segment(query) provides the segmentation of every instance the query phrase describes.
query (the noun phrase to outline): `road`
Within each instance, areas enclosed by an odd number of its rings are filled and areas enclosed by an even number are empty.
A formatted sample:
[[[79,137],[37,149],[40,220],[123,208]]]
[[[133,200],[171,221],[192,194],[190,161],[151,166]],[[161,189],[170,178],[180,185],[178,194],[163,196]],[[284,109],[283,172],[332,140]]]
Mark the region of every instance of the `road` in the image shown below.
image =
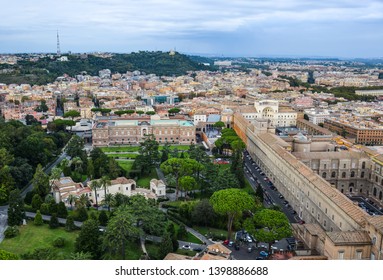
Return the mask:
[[[265,181],[265,175],[261,175],[262,170],[257,172],[256,168],[259,167],[254,163],[252,159],[246,156],[244,157],[245,165],[245,175],[248,180],[255,191],[258,185],[257,180],[262,188],[263,187],[265,200],[264,201],[266,207],[269,207],[273,205],[277,205],[281,207],[282,210],[285,214],[290,222],[291,223],[296,223],[301,220],[296,214],[292,214],[292,207],[286,207],[284,203],[285,199],[279,197],[280,194],[275,187],[275,190],[271,189],[272,185],[269,181]]]

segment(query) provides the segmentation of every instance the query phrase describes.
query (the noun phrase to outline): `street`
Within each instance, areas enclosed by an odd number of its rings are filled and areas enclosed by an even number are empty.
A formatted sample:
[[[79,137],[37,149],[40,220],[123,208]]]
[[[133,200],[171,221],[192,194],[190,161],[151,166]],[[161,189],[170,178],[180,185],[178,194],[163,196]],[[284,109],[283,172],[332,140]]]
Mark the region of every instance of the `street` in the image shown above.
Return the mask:
[[[254,190],[255,191],[259,183],[262,188],[263,188],[264,192],[264,203],[266,207],[270,207],[273,205],[277,205],[281,207],[281,209],[287,217],[290,223],[297,223],[300,219],[297,214],[293,214],[294,209],[286,202],[283,197],[281,199],[279,191],[274,187],[272,183],[265,179],[265,175],[261,175],[262,170],[256,170],[258,167],[250,157],[250,159],[246,156],[244,156],[245,167],[245,175]]]

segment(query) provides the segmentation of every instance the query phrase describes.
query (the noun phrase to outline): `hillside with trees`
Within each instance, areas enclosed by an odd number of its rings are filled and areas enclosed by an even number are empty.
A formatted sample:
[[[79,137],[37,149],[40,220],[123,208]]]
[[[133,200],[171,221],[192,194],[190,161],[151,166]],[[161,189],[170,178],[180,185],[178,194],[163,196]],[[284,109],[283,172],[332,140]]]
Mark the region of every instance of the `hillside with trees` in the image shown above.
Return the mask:
[[[58,61],[56,57],[46,57],[34,62],[27,60],[22,60],[14,65],[0,64],[0,70],[7,69],[7,71],[0,71],[0,83],[10,84],[13,83],[19,84],[23,83],[34,84],[45,84],[53,81],[59,76],[66,74],[70,76],[74,76],[84,72],[90,75],[98,75],[98,71],[104,69],[110,69],[112,73],[124,73],[137,70],[150,74],[173,76],[184,75],[187,71],[206,70],[210,69],[209,67],[190,59],[188,56],[175,52],[173,56],[166,52],[158,52],[141,51],[127,54],[114,54],[109,58],[103,58],[92,55],[83,56],[73,55],[68,55],[68,61]]]

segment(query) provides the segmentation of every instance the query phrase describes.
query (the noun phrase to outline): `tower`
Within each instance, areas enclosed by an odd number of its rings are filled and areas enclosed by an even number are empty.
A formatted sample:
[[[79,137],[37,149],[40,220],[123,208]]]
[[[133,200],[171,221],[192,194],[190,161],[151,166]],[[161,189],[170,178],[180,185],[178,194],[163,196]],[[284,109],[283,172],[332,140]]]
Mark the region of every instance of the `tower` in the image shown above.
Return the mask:
[[[57,31],[57,56],[61,56],[60,45],[59,36],[58,29]]]

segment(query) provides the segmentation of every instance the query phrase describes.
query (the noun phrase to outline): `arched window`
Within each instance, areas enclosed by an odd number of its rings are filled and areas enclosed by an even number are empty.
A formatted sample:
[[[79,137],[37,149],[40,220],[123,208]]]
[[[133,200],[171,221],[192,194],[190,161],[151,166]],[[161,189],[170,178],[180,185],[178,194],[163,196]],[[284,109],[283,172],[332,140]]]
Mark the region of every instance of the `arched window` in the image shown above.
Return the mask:
[[[336,177],[336,172],[334,170],[331,174],[331,177],[334,178]]]
[[[350,177],[355,177],[355,171],[351,171]]]
[[[365,162],[362,162],[362,169],[365,169],[365,164],[366,166]]]
[[[344,189],[341,189],[341,193],[344,193]]]
[[[342,172],[342,178],[346,178],[346,172]]]
[[[326,172],[323,172],[322,175],[323,178],[326,178],[327,175]]]
[[[378,176],[375,177],[375,182],[378,182]]]
[[[376,198],[377,193],[377,189],[375,187],[373,190],[373,196],[375,196]]]

